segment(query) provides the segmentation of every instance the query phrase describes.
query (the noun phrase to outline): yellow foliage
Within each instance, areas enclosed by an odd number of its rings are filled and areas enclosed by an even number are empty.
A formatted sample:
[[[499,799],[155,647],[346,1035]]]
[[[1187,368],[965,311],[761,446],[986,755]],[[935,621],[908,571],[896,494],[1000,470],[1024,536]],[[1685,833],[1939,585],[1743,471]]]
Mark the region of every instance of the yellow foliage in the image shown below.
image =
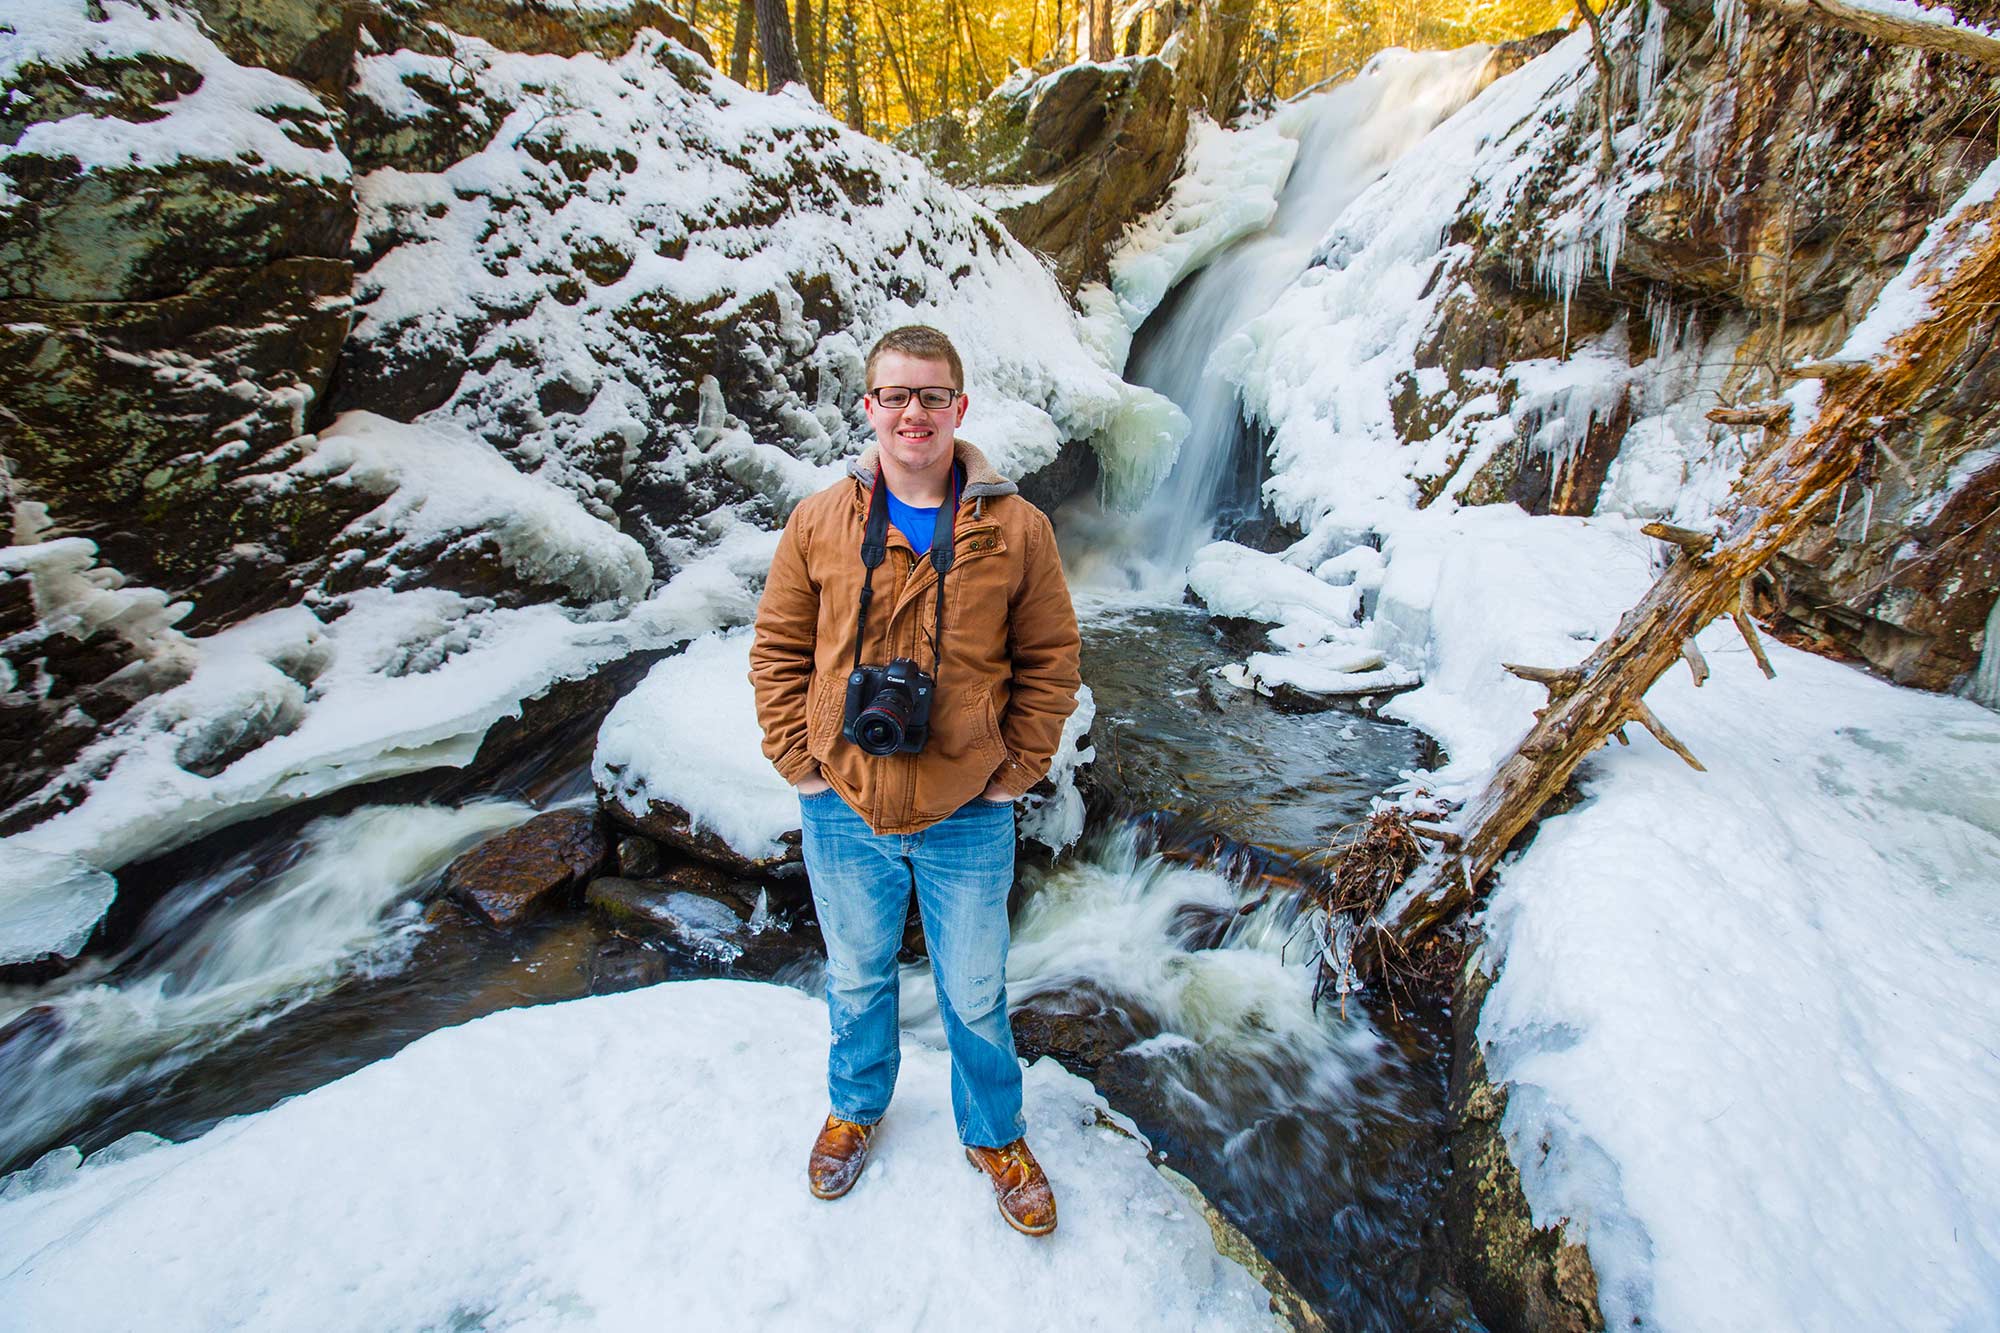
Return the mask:
[[[884,139],[943,112],[962,114],[1019,66],[1050,69],[1088,55],[1088,7],[1093,3],[1113,3],[1112,56],[1150,50],[1166,17],[1198,7],[1205,0],[786,0],[794,21],[795,42],[814,94],[835,116]],[[1350,76],[1376,51],[1393,45],[1429,50],[1526,36],[1559,25],[1573,12],[1570,0],[1259,0],[1244,49],[1249,95],[1260,100],[1282,99],[1318,84]],[[754,30],[750,0],[683,0],[692,22],[710,39],[723,72],[731,74],[739,30]],[[750,86],[762,87],[761,70],[752,41],[739,74]]]

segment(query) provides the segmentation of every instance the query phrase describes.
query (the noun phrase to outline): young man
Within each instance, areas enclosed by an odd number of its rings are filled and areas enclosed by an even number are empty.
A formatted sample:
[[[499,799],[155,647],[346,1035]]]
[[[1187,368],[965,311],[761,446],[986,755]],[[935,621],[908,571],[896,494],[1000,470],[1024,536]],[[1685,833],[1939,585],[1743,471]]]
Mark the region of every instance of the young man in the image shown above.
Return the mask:
[[[1078,632],[1049,521],[956,432],[969,406],[959,354],[938,329],[908,325],[884,335],[867,356],[864,407],[876,439],[838,483],[800,503],[783,532],[758,612],[750,670],[767,757],[800,794],[804,856],[828,953],[830,1113],[809,1155],[808,1184],[820,1199],[837,1199],[854,1185],[893,1089],[899,1060],[897,952],[912,884],[919,900],[952,1067],[952,1104],[967,1156],[991,1178],[1006,1222],[1026,1234],[1046,1234],[1057,1224],[1053,1191],[1025,1142],[1021,1075],[1006,1014],[1005,971],[1015,835],[1014,800],[1045,775],[1080,685]]]

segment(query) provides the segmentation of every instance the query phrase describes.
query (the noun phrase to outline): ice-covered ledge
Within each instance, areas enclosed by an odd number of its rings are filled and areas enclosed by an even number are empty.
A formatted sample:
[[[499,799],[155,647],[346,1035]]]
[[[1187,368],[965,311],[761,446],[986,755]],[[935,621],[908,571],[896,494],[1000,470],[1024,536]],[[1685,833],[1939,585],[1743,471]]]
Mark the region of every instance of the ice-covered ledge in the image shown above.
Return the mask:
[[[834,1205],[813,1200],[804,1186],[805,1153],[824,1109],[824,1009],[804,993],[753,983],[698,981],[503,1013],[425,1037],[394,1057],[263,1113],[228,1122],[184,1145],[127,1140],[79,1167],[59,1152],[0,1188],[0,1304],[22,1328],[527,1327],[542,1329],[998,1327],[1271,1328],[1268,1294],[1239,1265],[1219,1255],[1201,1212],[1151,1168],[1142,1142],[1104,1127],[1105,1105],[1087,1084],[1046,1059],[1026,1071],[1031,1141],[1060,1191],[1061,1229],[1037,1242],[1010,1232],[956,1144],[944,1054],[907,1043],[896,1102],[857,1190]]]

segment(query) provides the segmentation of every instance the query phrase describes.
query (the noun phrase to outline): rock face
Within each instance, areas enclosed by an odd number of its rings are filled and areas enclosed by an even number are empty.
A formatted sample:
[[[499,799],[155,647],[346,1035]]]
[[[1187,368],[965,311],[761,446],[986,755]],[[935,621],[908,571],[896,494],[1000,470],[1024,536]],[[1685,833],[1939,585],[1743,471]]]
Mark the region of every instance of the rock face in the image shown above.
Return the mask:
[[[473,909],[488,923],[504,927],[524,921],[557,896],[588,882],[607,862],[610,850],[601,821],[591,810],[561,810],[545,813],[488,840],[457,858],[445,871],[445,892]]]
[[[1854,34],[1797,25],[1756,9],[1732,34],[1701,4],[1659,10],[1660,83],[1636,87],[1637,25],[1619,37],[1617,188],[1591,221],[1599,131],[1595,93],[1578,96],[1509,214],[1462,210],[1448,237],[1455,244],[1433,285],[1450,293],[1395,403],[1396,428],[1407,442],[1428,444],[1443,466],[1418,481],[1426,498],[1448,492],[1468,503],[1516,502],[1535,512],[1591,514],[1619,480],[1670,467],[1637,512],[1670,514],[1684,461],[1665,452],[1647,386],[1682,373],[1723,404],[1766,401],[1788,385],[1774,368],[1831,356],[1938,217],[1995,156],[1988,106],[2000,81],[1967,61],[1905,49],[1876,49]],[[1893,424],[1846,502],[1775,561],[1759,582],[1756,610],[1830,650],[1858,658],[1896,681],[1938,690],[1962,686],[1977,665],[2000,571],[2000,468],[1988,452],[2000,438],[1994,339],[1983,336],[1921,375],[1906,421]],[[1491,368],[1596,355],[1647,371],[1590,401],[1570,392],[1523,411],[1528,382]],[[1697,452],[1742,455],[1761,446],[1758,432],[1713,427]],[[1474,447],[1480,432],[1511,412],[1516,438],[1497,450]],[[1960,7],[1969,18],[1990,17],[1991,4]],[[1633,487],[1623,484],[1616,504],[1634,510]]]
[[[602,546],[615,527],[642,542],[650,582],[666,580],[732,537],[729,579],[748,585],[767,559],[744,532],[775,524],[854,444],[863,350],[877,331],[916,316],[951,322],[986,350],[973,374],[999,462],[1026,473],[1114,424],[1132,393],[1081,348],[1059,287],[989,216],[902,154],[853,134],[801,99],[751,94],[714,74],[697,33],[657,0],[565,10],[510,0],[444,0],[419,6],[301,0],[136,4],[19,0],[0,69],[0,455],[14,543],[87,542],[0,567],[0,738],[0,830],[40,820],[103,774],[76,767],[89,740],[140,729],[156,694],[187,681],[208,637],[271,609],[305,608],[324,625],[378,590],[437,589],[478,613],[557,602],[572,619],[616,614],[647,589],[539,575],[499,549],[512,514],[516,551]],[[478,512],[428,433],[352,432],[350,408],[443,429],[582,509],[510,504]],[[115,595],[133,615],[50,619],[51,580]],[[747,617],[755,590],[708,594],[714,624]]]
[[[1453,996],[1454,1054],[1449,1094],[1452,1170],[1445,1189],[1445,1216],[1453,1247],[1455,1272],[1485,1322],[1495,1330],[1535,1333],[1593,1333],[1606,1327],[1598,1306],[1595,1273],[1584,1246],[1570,1242],[1561,1230],[1535,1227],[1500,1125],[1507,1092],[1488,1082],[1476,1035],[1480,1006],[1491,982],[1469,955]]]
[[[1155,9],[1133,25],[1133,50],[1115,61],[1079,63],[1042,73],[1019,71],[976,108],[964,128],[946,118],[921,136],[926,153],[952,180],[989,187],[997,212],[1017,238],[1049,258],[1067,289],[1104,278],[1107,257],[1129,223],[1158,204],[1180,165],[1192,115],[1200,111],[1227,122],[1242,96],[1241,54],[1253,7],[1239,0],[1196,11]],[[1171,60],[1160,48],[1173,41]]]

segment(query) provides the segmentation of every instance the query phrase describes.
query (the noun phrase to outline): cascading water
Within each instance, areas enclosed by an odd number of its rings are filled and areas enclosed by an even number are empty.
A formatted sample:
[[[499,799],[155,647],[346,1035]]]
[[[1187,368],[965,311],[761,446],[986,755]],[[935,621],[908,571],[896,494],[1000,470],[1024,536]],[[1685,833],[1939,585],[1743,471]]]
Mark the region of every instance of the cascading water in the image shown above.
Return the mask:
[[[411,896],[465,847],[534,813],[518,801],[479,801],[454,809],[430,806],[368,807],[309,825],[290,863],[267,878],[253,851],[178,888],[151,911],[133,944],[94,981],[76,977],[35,996],[34,1035],[0,1048],[0,1163],[74,1124],[92,1106],[154,1080],[323,994],[345,978],[401,965],[421,920]],[[14,1016],[0,1002],[0,1028]]]
[[[1092,523],[1068,558],[1082,583],[1177,596],[1189,558],[1224,523],[1256,512],[1256,456],[1243,457],[1244,430],[1237,388],[1210,367],[1215,350],[1266,309],[1302,271],[1335,218],[1400,156],[1473,95],[1488,64],[1489,47],[1470,47],[1442,53],[1382,52],[1351,82],[1283,111],[1285,127],[1296,132],[1300,149],[1270,226],[1237,243],[1182,283],[1138,333],[1125,378],[1161,392],[1183,409],[1192,427],[1167,478],[1129,522]]]

